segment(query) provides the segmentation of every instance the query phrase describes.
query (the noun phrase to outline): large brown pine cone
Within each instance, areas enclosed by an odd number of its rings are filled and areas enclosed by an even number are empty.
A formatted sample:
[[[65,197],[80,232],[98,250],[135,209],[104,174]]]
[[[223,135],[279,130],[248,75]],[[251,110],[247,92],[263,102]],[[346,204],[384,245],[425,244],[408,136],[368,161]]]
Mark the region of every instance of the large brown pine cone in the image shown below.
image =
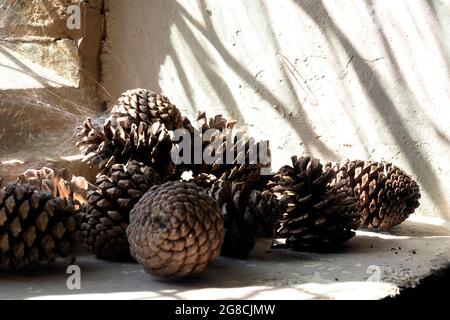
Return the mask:
[[[197,126],[195,129],[191,126],[190,132],[191,136],[191,144],[190,157],[186,157],[186,161],[177,168],[181,171],[192,171],[193,176],[197,176],[203,174],[211,174],[222,180],[241,182],[248,184],[257,183],[261,176],[261,169],[270,167],[270,163],[262,160],[260,151],[267,146],[266,154],[270,157],[269,145],[267,141],[263,141],[256,143],[242,128],[236,129],[236,121],[227,120],[219,114],[212,118],[208,119],[204,113],[200,113],[197,118]],[[195,158],[197,144],[201,146],[201,154],[207,154],[216,160],[211,163],[207,163],[203,157]],[[216,131],[216,134],[208,137],[206,132],[211,129]],[[178,150],[181,155],[185,151]],[[250,158],[255,154],[255,159]]]
[[[183,118],[175,105],[171,104],[168,98],[145,89],[134,89],[123,93],[111,111],[102,128],[95,127],[90,119],[86,120],[84,124],[79,129],[77,146],[85,157],[84,161],[93,167],[98,165],[100,172],[105,173],[115,164],[125,164],[132,160],[140,161],[156,170],[162,179],[168,178],[174,173],[175,167],[172,162],[170,153],[172,148],[171,131],[184,127],[191,131],[192,126],[187,118]]]
[[[38,266],[40,261],[46,260],[50,263],[54,263],[57,256],[73,258],[74,239],[77,229],[77,224],[75,220],[77,209],[69,198],[52,197],[50,193],[25,183],[11,183],[0,189],[0,269],[4,270],[15,271],[27,268],[33,268]]]
[[[336,172],[329,168],[324,171],[322,165],[318,159],[307,157],[292,157],[293,166],[285,166],[274,176],[274,180],[270,185],[271,189],[286,209],[279,223],[276,237],[285,240],[285,245],[298,250],[329,250],[347,241],[355,235],[354,230],[358,229],[360,221],[360,213],[352,190],[343,183],[331,184]]]
[[[149,90],[137,88],[124,92],[118,100],[116,105],[111,109],[111,118],[113,126],[119,125],[126,130],[131,128],[132,124],[136,124],[137,126],[142,122],[146,123],[150,125],[156,122],[161,122],[169,130],[174,130],[182,127],[184,119],[176,106],[172,104],[168,98],[160,94],[155,93]]]
[[[243,182],[236,182],[224,179],[224,175],[220,178],[212,174],[203,173],[193,177],[189,181],[209,191],[228,194],[228,197],[221,196],[221,202],[218,204],[222,207],[226,201],[227,203],[225,208],[232,206],[234,211],[237,211],[239,216],[245,216],[245,229],[250,229],[252,233],[251,237],[273,237],[277,222],[281,217],[283,211],[282,206],[275,195],[266,188],[273,175],[256,177],[252,180],[247,180]],[[233,199],[233,192],[239,192],[239,208],[234,208]]]
[[[126,235],[126,229],[129,223],[129,215],[132,208],[144,194],[154,185],[159,183],[159,177],[153,169],[135,161],[133,161],[126,165],[117,164],[112,167],[108,175],[98,175],[96,183],[98,190],[89,192],[87,198],[87,206],[86,211],[82,216],[81,223],[82,233],[86,240],[89,248],[92,251],[101,259],[110,260],[125,260],[130,259],[129,246]]]
[[[254,247],[255,243],[255,235],[254,231],[249,223],[245,218],[246,212],[248,209],[249,191],[245,188],[245,184],[241,182],[232,182],[219,180],[208,190],[208,194],[216,201],[221,209],[221,213],[224,221],[225,233],[224,241],[222,245],[221,252],[222,256],[235,257],[249,254]]]
[[[273,238],[275,234],[277,223],[281,218],[283,213],[283,206],[277,198],[271,191],[267,190],[259,191],[261,190],[253,190],[249,196],[247,209],[245,215],[246,220],[252,229],[256,237],[269,238]]]
[[[154,275],[172,278],[177,278],[189,276],[202,272],[211,260],[219,255],[224,233],[223,223],[217,203],[212,199],[199,187],[192,183],[176,182],[169,182],[155,187],[145,194],[132,211],[130,224],[127,230],[131,248],[131,253],[138,262],[143,265],[146,271]]]
[[[365,161],[351,161],[347,160],[333,166],[337,173],[337,181],[345,179],[350,187],[354,189],[362,215],[362,226],[369,229],[380,230],[384,230],[399,224],[408,218],[415,210],[419,205],[419,200],[421,196],[418,184],[405,172],[401,169],[390,163],[385,163]]]
[[[92,166],[97,166],[102,173],[106,173],[115,164],[125,164],[133,160],[141,162],[148,166],[152,167],[158,173],[162,179],[169,177],[174,173],[175,167],[171,159],[172,143],[170,133],[162,123],[158,122],[151,124],[144,122],[130,124],[130,128],[125,129],[120,126],[114,126],[111,120],[107,121],[102,130],[95,128],[90,129],[89,133],[86,132],[92,127],[92,123],[87,120],[78,135],[79,141],[77,145],[80,149],[82,154],[85,156],[83,160]]]

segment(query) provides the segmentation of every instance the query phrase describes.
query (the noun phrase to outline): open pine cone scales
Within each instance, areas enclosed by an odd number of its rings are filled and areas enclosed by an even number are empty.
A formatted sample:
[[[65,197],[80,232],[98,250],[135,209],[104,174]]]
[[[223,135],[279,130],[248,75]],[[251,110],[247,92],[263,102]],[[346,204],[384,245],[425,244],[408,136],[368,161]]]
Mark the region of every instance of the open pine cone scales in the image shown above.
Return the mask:
[[[329,168],[325,170],[318,159],[307,157],[298,158],[292,157],[293,166],[284,166],[274,177],[274,181],[269,184],[271,190],[279,199],[285,210],[277,228],[276,238],[284,239],[287,246],[295,249],[326,250],[340,245],[355,235],[354,230],[359,227],[360,213],[352,190],[343,183],[330,184],[335,176],[334,171]]]
[[[147,191],[154,185],[159,183],[159,177],[153,169],[135,161],[133,161],[126,165],[117,164],[112,167],[108,175],[102,175],[98,176],[96,183],[98,190],[89,192],[87,198],[87,206],[86,211],[82,216],[81,226],[83,235],[87,242],[89,249],[95,253],[100,259],[111,260],[125,260],[130,258],[129,247],[126,235],[126,229],[129,223],[129,215],[131,210],[143,195]]]
[[[40,190],[28,183],[11,183],[0,189],[0,269],[12,271],[36,267],[40,261],[46,260],[50,263],[54,262],[57,256],[66,257],[73,257],[74,239],[77,229],[77,224],[75,220],[76,208],[69,199],[54,197],[47,191]]]
[[[77,138],[78,142],[76,143],[76,147],[81,151],[82,155],[90,155],[97,152],[98,147],[106,140],[105,136],[102,130],[98,127],[93,124],[91,119],[89,117],[81,126],[76,129],[78,129]]]
[[[59,197],[72,200],[80,208],[86,201],[86,195],[88,190],[93,190],[95,187],[91,184],[83,177],[73,175],[66,169],[60,169],[56,170],[45,167],[38,170],[36,169],[32,169],[28,170],[19,176],[17,181],[20,183],[29,183],[38,190],[43,190],[49,192],[54,197]]]
[[[139,161],[155,169],[162,178],[173,174],[174,168],[171,158],[172,141],[169,132],[164,125],[159,122],[151,124],[141,121],[138,125],[133,123],[128,130],[120,126],[113,126],[112,121],[108,120],[104,126],[102,131],[98,129],[92,129],[88,135],[96,135],[101,131],[101,143],[98,143],[100,138],[91,139],[85,136],[86,133],[83,128],[79,134],[80,140],[77,145],[84,156],[84,161],[93,166],[98,166],[103,173],[107,172],[114,164],[125,164],[132,160]],[[88,119],[84,126],[88,127],[92,125]]]
[[[224,233],[223,223],[218,206],[201,188],[192,183],[174,182],[168,182],[162,185],[156,186],[146,193],[132,211],[130,224],[127,230],[132,254],[139,263],[143,265],[146,271],[155,275],[172,278],[177,278],[189,276],[202,272],[210,261],[219,255]]]
[[[270,152],[267,141],[256,142],[246,134],[245,130],[236,128],[236,121],[226,119],[221,115],[217,115],[213,118],[207,118],[205,113],[200,113],[197,118],[197,128],[190,127],[191,141],[192,150],[190,150],[190,157],[183,158],[185,162],[178,167],[182,171],[192,171],[193,175],[210,174],[216,176],[217,179],[240,182],[244,182],[248,184],[256,183],[260,178],[262,169],[270,166]],[[208,161],[201,159],[196,159],[195,154],[197,145],[200,145],[202,154],[209,157]],[[261,159],[262,151],[265,151],[268,159]],[[262,149],[267,147],[267,151]]]
[[[141,89],[140,88],[125,91],[118,100],[116,105],[112,109],[110,118],[114,126],[119,125],[125,129],[130,129],[132,124],[140,125],[141,121],[150,125],[156,122],[159,122],[165,125],[168,130],[172,130],[180,128],[183,126],[183,119],[177,107],[171,103],[169,99],[162,95],[158,94],[146,89]]]
[[[240,256],[248,254],[253,248],[255,244],[255,234],[251,226],[245,218],[245,214],[248,206],[248,190],[245,189],[245,184],[241,182],[233,182],[218,180],[208,191],[209,196],[216,200],[221,209],[221,213],[224,221],[225,233],[224,241],[221,250],[221,254],[225,256],[232,257]]]
[[[256,237],[270,238],[274,236],[277,222],[278,222],[282,215],[283,209],[281,204],[273,193],[268,190],[261,191],[259,190],[253,190],[249,196],[248,203],[248,207],[245,213],[245,219],[251,227]]]
[[[102,173],[106,173],[114,164],[125,164],[132,160],[140,161],[156,170],[162,179],[169,177],[174,173],[174,166],[171,160],[172,143],[170,134],[172,130],[184,127],[191,127],[189,120],[182,117],[175,105],[171,104],[168,98],[145,89],[134,89],[123,93],[111,111],[102,128],[94,126],[89,118],[79,129],[77,146],[84,156],[84,161],[93,167],[97,166]]]
[[[415,210],[419,206],[420,192],[418,184],[407,174],[402,170],[395,166],[389,163],[384,163],[364,161],[348,161],[348,160],[334,166],[337,173],[337,181],[345,179],[350,187],[354,188],[355,194],[362,213],[362,226],[369,229],[384,230],[399,224],[408,218]]]

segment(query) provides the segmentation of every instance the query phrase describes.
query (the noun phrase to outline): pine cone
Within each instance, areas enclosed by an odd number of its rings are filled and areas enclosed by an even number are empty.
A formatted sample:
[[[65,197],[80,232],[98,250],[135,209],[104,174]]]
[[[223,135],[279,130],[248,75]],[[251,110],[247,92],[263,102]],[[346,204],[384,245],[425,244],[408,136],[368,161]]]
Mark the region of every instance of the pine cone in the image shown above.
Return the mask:
[[[307,157],[298,158],[292,157],[293,166],[284,166],[274,177],[274,182],[270,184],[272,190],[286,208],[277,230],[277,238],[285,239],[286,245],[297,250],[328,250],[345,242],[355,235],[353,231],[359,227],[360,215],[352,190],[346,186],[344,182],[331,184],[336,172],[329,168],[324,171],[322,165],[318,159]]]
[[[192,171],[193,176],[197,176],[205,173],[215,175],[218,179],[231,181],[242,182],[249,184],[257,183],[261,176],[261,169],[270,166],[270,163],[263,163],[259,151],[269,143],[267,141],[255,143],[254,139],[250,138],[243,129],[235,129],[236,121],[227,120],[220,115],[217,115],[213,118],[207,119],[205,113],[200,113],[197,119],[198,125],[196,129],[190,128],[192,148],[190,152],[191,156],[183,165],[179,166],[179,170],[184,171]],[[202,147],[202,154],[207,154],[211,157],[216,157],[217,160],[211,164],[206,163],[203,159],[195,159],[196,145],[195,143],[196,139],[200,139]],[[217,134],[210,137],[206,136],[208,130],[215,129]],[[256,159],[251,159],[252,152],[256,155]],[[212,143],[220,141],[216,146]],[[266,150],[269,156],[270,156],[270,150]]]
[[[106,139],[106,138],[101,128],[94,126],[91,119],[89,117],[83,124],[83,125],[77,128],[78,130],[77,137],[78,141],[76,145],[79,149],[83,155],[89,155],[93,153],[96,153],[99,147]]]
[[[55,262],[56,256],[68,257],[73,256],[74,236],[77,229],[77,224],[75,220],[76,208],[70,200],[52,196],[49,192],[37,189],[29,184],[11,183],[0,189],[0,270],[16,271],[26,268],[36,268],[41,260],[46,260],[50,263]]]
[[[219,255],[224,233],[222,220],[220,216],[220,211],[215,201],[206,195],[201,188],[194,184],[181,182],[169,182],[155,187],[149,190],[132,210],[130,225],[127,230],[132,254],[139,263],[143,265],[146,271],[154,275],[172,278],[179,278],[193,275],[202,272],[210,261]]]
[[[349,186],[354,189],[362,215],[362,226],[369,229],[384,230],[399,224],[408,218],[415,210],[419,205],[419,200],[421,196],[418,184],[407,174],[402,170],[390,163],[384,163],[364,161],[348,161],[348,160],[334,166],[337,173],[337,180],[346,180]]]
[[[253,190],[250,195],[248,201],[248,208],[245,214],[245,219],[251,227],[256,237],[270,238],[274,237],[277,224],[277,222],[282,218],[283,208],[280,202],[274,194],[268,190]]]
[[[233,182],[218,180],[208,191],[209,196],[216,200],[221,209],[221,213],[224,221],[225,233],[224,241],[221,250],[222,256],[235,257],[249,254],[255,244],[254,240],[255,236],[251,226],[245,218],[246,211],[248,206],[249,192],[245,188],[245,184],[241,182]]]
[[[218,177],[212,174],[203,173],[196,176],[189,180],[187,181],[193,183],[205,189],[208,189],[212,187],[214,183],[218,181]]]
[[[269,180],[268,176],[258,178],[259,182],[245,183],[247,182],[236,182],[220,179],[214,175],[204,173],[194,177],[190,181],[205,189],[214,198],[218,200],[225,222],[225,227],[229,231],[226,235],[223,247],[223,255],[232,256],[237,256],[249,253],[254,245],[253,237],[273,237],[276,224],[281,217],[282,211],[282,206],[275,196],[268,190],[264,189]],[[234,249],[235,245],[239,248],[239,238],[243,238],[248,239],[246,249]],[[238,198],[237,206],[233,199]],[[234,224],[238,225],[233,227]]]
[[[152,167],[160,176],[163,179],[170,176],[174,173],[175,167],[171,159],[172,142],[169,132],[161,122],[156,122],[150,125],[145,122],[136,123],[132,123],[129,129],[125,129],[120,126],[114,126],[109,119],[103,127],[102,135],[102,141],[99,145],[97,138],[93,141],[85,138],[83,128],[79,135],[80,141],[77,145],[85,157],[83,160],[92,166],[98,166],[102,174],[105,173],[115,164],[125,164],[133,160],[141,162],[148,166]],[[100,132],[98,128],[94,132]]]
[[[156,122],[159,122],[165,125],[168,130],[174,130],[182,127],[184,120],[176,106],[172,104],[168,98],[162,95],[158,94],[146,89],[141,89],[140,88],[125,91],[118,100],[117,104],[112,108],[110,120],[115,128],[118,124],[119,125],[126,130],[131,128],[132,124],[138,125],[143,122],[150,126]]]
[[[132,160],[140,161],[156,170],[162,179],[168,178],[174,174],[175,167],[171,159],[172,142],[170,135],[171,130],[185,127],[190,131],[192,127],[187,118],[183,118],[175,105],[171,104],[168,98],[145,89],[133,89],[122,94],[117,103],[113,108],[102,129],[95,127],[89,118],[79,129],[77,146],[84,156],[84,161],[93,167],[98,166],[101,173],[106,173],[115,164],[125,164]]]
[[[29,183],[38,190],[44,190],[50,193],[53,197],[70,198],[74,203],[78,203],[79,206],[86,202],[86,195],[89,190],[93,190],[96,188],[83,177],[79,177],[72,174],[66,169],[55,170],[50,168],[45,167],[38,170],[33,169],[28,170],[19,176],[17,181],[20,183]]]
[[[109,175],[99,175],[96,182],[99,190],[89,192],[87,198],[88,203],[86,212],[82,216],[81,223],[82,233],[86,240],[89,248],[92,251],[101,259],[110,260],[126,260],[130,258],[129,247],[126,235],[126,229],[129,223],[129,215],[132,208],[138,201],[151,187],[159,182],[159,177],[153,169],[135,161],[131,161],[128,165],[115,164],[111,169]]]

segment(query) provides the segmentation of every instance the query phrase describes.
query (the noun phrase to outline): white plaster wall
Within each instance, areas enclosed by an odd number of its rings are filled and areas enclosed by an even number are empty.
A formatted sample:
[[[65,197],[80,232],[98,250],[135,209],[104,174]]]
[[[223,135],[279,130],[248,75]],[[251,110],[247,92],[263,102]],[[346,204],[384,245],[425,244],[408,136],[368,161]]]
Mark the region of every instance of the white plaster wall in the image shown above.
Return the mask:
[[[393,161],[411,173],[421,184],[423,197],[420,213],[450,219],[450,167],[449,163],[450,153],[450,0],[381,0],[377,1],[349,0],[229,0],[225,1],[187,0],[106,0],[107,16],[107,36],[102,57],[104,96],[116,98],[124,89],[143,87],[162,92],[192,117],[199,110],[232,115],[247,126],[257,137],[271,139],[274,169],[288,162],[292,154],[311,154],[326,160],[353,158]]]

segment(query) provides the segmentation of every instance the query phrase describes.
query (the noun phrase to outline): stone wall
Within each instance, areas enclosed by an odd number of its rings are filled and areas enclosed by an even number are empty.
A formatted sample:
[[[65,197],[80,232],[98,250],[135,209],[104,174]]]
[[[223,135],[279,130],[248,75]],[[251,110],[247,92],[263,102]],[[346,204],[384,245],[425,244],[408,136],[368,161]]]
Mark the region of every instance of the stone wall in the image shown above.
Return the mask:
[[[76,152],[73,142],[74,128],[88,116],[93,116],[102,110],[103,105],[98,98],[97,92],[100,69],[99,57],[103,38],[103,0],[80,1],[54,0],[0,0],[0,162],[15,159],[26,163],[36,161],[54,160],[63,155],[72,155]]]
[[[165,93],[183,110],[193,117],[198,110],[233,115],[258,137],[271,139],[275,167],[288,163],[291,154],[312,154],[327,160],[355,158],[392,161],[408,170],[419,182],[423,191],[421,214],[450,218],[450,168],[449,164],[450,144],[449,102],[450,94],[450,6],[448,1],[433,0],[391,1],[386,0],[350,1],[302,0],[263,1],[232,0],[228,1],[184,0],[130,0],[126,1],[106,0],[107,20],[107,38],[102,57],[102,84],[114,98],[128,88],[143,87]]]

